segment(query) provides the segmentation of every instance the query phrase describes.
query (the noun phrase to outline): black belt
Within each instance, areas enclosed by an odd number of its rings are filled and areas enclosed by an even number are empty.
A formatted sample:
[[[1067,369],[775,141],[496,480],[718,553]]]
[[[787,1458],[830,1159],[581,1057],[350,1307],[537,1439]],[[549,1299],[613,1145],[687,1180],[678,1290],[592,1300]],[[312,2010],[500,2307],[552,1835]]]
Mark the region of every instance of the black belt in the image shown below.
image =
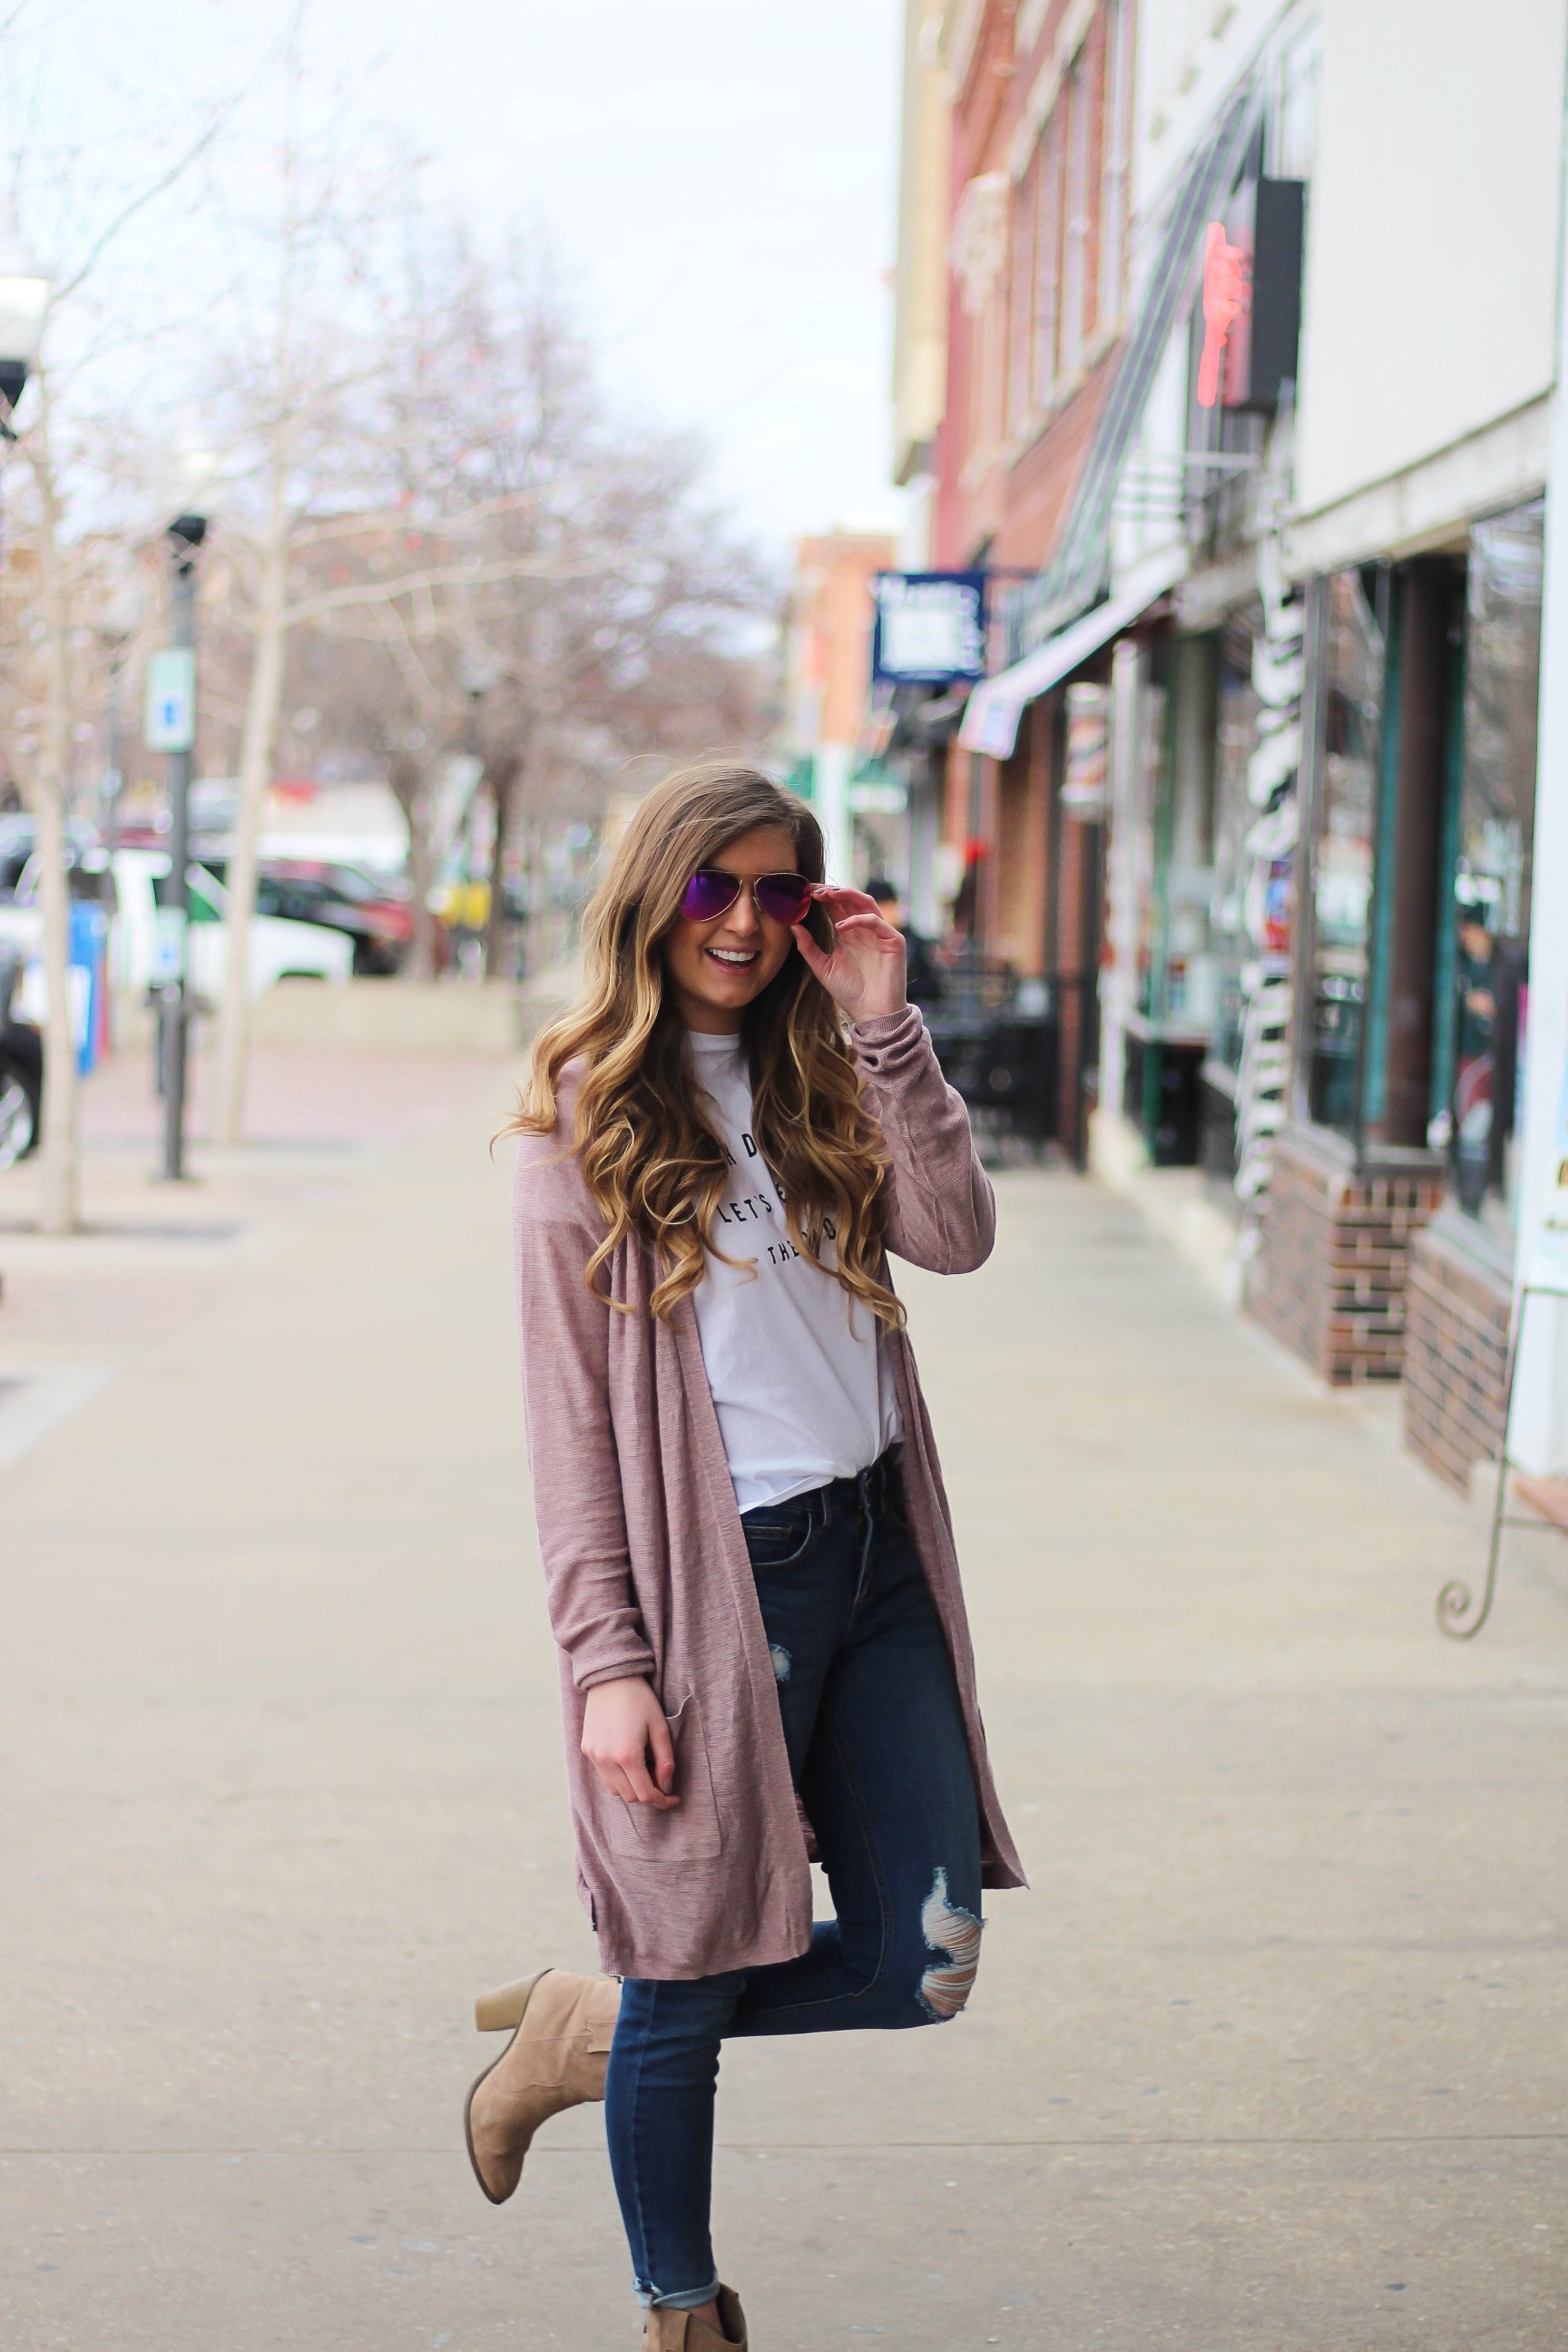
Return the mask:
[[[824,1530],[840,1509],[855,1508],[862,1518],[862,1539],[855,1600],[858,1607],[867,1591],[873,1538],[877,1522],[898,1494],[901,1444],[895,1442],[866,1469],[742,1515],[742,1522],[799,1508],[806,1510],[810,1524]]]
[[[825,1521],[841,1507],[858,1505],[874,1516],[879,1516],[898,1493],[901,1443],[894,1442],[868,1468],[857,1474],[835,1479],[820,1489],[814,1490],[811,1497],[793,1497],[794,1502],[822,1496]]]

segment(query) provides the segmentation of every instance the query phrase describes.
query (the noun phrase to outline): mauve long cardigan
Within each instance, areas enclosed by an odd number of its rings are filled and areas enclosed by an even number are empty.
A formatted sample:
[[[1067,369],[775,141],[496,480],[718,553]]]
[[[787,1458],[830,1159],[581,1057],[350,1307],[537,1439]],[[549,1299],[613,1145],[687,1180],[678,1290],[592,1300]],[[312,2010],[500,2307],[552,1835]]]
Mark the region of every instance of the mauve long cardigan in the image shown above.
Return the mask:
[[[667,1323],[647,1313],[651,1267],[642,1246],[623,1241],[607,1265],[609,1294],[636,1311],[616,1313],[588,1292],[584,1265],[605,1231],[571,1147],[575,1087],[566,1073],[556,1134],[523,1139],[513,1191],[513,1225],[530,1459],[550,1617],[560,1652],[563,1716],[579,1885],[608,1972],[679,1979],[788,1959],[807,1948],[813,1913],[809,1864],[783,1735],[773,1672],[689,1297]],[[919,1011],[909,1007],[852,1029],[868,1099],[887,1139],[891,1163],[885,1226],[888,1249],[932,1272],[963,1273],[984,1263],[994,1237],[994,1196],[974,1153],[964,1105],[944,1082]],[[953,1657],[980,1801],[984,1885],[1003,1888],[1025,1883],[989,1770],[949,1510],[911,1349],[902,1332],[889,1335],[904,1429],[903,1479],[910,1528]],[[650,1676],[675,1733],[680,1807],[667,1812],[626,1803],[605,1791],[580,1748],[586,1691],[628,1675]]]

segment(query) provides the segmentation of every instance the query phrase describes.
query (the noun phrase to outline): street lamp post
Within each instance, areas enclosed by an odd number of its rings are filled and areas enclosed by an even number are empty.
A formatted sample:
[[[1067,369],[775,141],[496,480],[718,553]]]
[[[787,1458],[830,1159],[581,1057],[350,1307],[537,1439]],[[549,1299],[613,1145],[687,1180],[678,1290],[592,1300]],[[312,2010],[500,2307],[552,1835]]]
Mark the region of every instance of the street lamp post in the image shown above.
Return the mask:
[[[459,932],[458,968],[465,978],[475,969],[479,977],[487,976],[493,905],[482,931],[472,922],[477,881],[473,871],[479,806],[479,787],[486,771],[481,724],[485,698],[490,683],[489,666],[481,659],[467,664],[464,678],[467,709],[464,730],[464,751],[472,767],[462,831],[463,845],[461,894],[457,929]]]
[[[17,232],[13,206],[9,200],[0,200],[0,444],[9,444],[17,438],[11,419],[38,356],[52,288],[49,278]],[[3,516],[0,512],[0,541],[3,544]]]
[[[37,359],[51,289],[48,278],[16,230],[13,207],[8,201],[0,203],[0,432],[13,438],[9,421]]]
[[[149,737],[166,752],[172,877],[177,946],[174,969],[160,989],[160,1057],[164,1097],[163,1180],[178,1182],[184,1175],[184,1129],[189,1006],[188,919],[189,796],[194,767],[195,682],[195,558],[206,534],[206,518],[194,513],[178,515],[167,529],[174,565],[173,662],[165,656],[162,691],[154,670]]]

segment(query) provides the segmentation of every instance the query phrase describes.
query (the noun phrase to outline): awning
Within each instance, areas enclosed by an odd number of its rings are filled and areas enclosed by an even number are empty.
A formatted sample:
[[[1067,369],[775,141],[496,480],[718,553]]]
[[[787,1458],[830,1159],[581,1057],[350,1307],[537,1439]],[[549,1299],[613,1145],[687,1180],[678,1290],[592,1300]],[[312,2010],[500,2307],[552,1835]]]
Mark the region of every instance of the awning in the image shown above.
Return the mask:
[[[1163,563],[1142,570],[1133,583],[1090,611],[1008,669],[981,682],[972,693],[957,739],[963,748],[997,759],[1009,758],[1015,749],[1019,723],[1026,705],[1051,688],[1133,623],[1181,577],[1185,568],[1185,547],[1169,550]]]

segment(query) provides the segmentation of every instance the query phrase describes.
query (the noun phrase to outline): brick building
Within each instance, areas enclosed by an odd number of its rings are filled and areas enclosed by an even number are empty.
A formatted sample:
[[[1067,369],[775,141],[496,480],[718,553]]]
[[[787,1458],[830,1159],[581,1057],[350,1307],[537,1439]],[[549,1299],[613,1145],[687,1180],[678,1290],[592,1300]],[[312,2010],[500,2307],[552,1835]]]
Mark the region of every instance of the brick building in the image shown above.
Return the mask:
[[[931,554],[937,564],[992,572],[994,626],[1002,657],[1016,647],[1022,618],[1017,593],[1050,563],[1116,368],[1125,317],[1134,0],[990,0],[924,13],[921,32],[951,109],[945,396],[934,446]],[[1058,1014],[1058,1138],[1079,1158],[1087,1149],[1085,1071],[1092,1065],[1100,935],[1101,831],[1095,811],[1061,800],[1067,753],[1065,707],[1060,697],[1027,710],[1007,759],[994,761],[955,744],[946,761],[943,829],[950,845],[983,850],[975,867],[975,930],[985,952],[1048,984]]]

